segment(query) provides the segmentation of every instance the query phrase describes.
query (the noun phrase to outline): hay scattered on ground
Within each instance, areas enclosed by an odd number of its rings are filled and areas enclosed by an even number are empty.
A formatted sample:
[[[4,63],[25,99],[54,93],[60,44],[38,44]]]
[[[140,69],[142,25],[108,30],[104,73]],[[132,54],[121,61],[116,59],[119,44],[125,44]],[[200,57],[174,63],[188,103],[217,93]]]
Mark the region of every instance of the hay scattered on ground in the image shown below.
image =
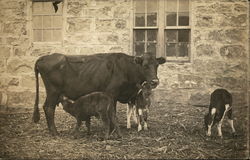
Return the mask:
[[[162,158],[166,159],[170,158],[174,159],[179,158],[183,159],[196,158],[202,159],[213,158],[242,158],[246,157],[247,141],[246,137],[247,135],[246,130],[247,119],[244,107],[239,107],[235,114],[235,127],[238,134],[237,138],[232,137],[229,125],[225,122],[222,129],[225,138],[222,140],[217,137],[216,126],[213,130],[212,137],[209,138],[205,136],[205,131],[203,127],[203,117],[207,111],[207,108],[189,106],[185,106],[178,104],[165,104],[161,103],[150,109],[149,126],[149,130],[138,133],[135,123],[130,130],[126,129],[126,105],[118,104],[118,117],[123,137],[122,139],[116,139],[113,136],[111,140],[103,141],[99,140],[103,135],[103,127],[101,122],[93,117],[91,131],[91,135],[87,135],[85,126],[81,128],[82,137],[75,139],[70,133],[75,124],[75,119],[65,112],[60,107],[56,111],[56,125],[60,135],[56,137],[50,136],[47,127],[43,111],[41,111],[41,119],[38,124],[32,123],[32,111],[21,112],[17,113],[1,113],[0,118],[1,127],[0,132],[0,158],[16,158],[71,159],[85,158],[96,159],[149,159]]]

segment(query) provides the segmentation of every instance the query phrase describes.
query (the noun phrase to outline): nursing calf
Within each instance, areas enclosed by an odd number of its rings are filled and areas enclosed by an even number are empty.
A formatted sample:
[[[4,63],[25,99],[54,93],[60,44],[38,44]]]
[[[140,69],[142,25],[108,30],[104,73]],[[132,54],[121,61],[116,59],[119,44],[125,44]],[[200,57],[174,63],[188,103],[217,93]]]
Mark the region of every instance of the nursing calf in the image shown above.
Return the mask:
[[[151,87],[148,83],[144,83],[140,86],[137,86],[140,88],[135,98],[128,103],[127,114],[127,128],[131,128],[131,124],[130,121],[133,111],[134,113],[136,123],[138,123],[138,132],[142,130],[144,127],[144,130],[147,130],[148,128],[147,122],[149,110],[149,108],[151,104],[150,96],[151,94]]]
[[[110,133],[115,129],[119,137],[121,136],[119,128],[117,121],[114,104],[114,100],[109,96],[106,94],[102,92],[93,92],[93,93],[83,96],[82,96],[74,102],[63,96],[60,97],[60,101],[62,105],[64,110],[76,118],[77,122],[77,123],[73,133],[78,134],[82,121],[86,121],[85,122],[87,128],[87,132],[89,135],[90,131],[90,121],[92,116],[96,116],[97,118],[101,118],[104,124],[106,130],[105,137],[107,140],[110,136]]]
[[[228,117],[228,121],[231,127],[234,136],[235,132],[235,131],[233,123],[232,106],[232,96],[227,90],[223,89],[216,89],[211,95],[210,101],[209,112],[204,118],[205,122],[205,126],[207,131],[207,136],[211,136],[211,128],[216,124],[217,124],[218,136],[220,136],[222,139],[222,133],[221,129],[222,123],[226,114],[227,114]]]

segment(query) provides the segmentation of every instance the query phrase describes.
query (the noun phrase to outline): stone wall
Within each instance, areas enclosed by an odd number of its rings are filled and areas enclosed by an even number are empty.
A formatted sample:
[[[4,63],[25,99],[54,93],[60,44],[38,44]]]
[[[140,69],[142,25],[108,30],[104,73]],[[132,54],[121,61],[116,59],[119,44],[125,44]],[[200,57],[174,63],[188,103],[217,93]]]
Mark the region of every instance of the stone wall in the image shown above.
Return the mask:
[[[248,28],[247,17],[248,10],[247,1],[215,0],[192,0],[192,16],[191,46],[191,63],[167,63],[163,66],[160,67],[159,76],[160,74],[161,83],[156,94],[159,99],[183,103],[187,103],[195,105],[209,105],[209,96],[212,91],[217,88],[226,88],[234,95],[234,105],[247,105],[247,73],[249,69],[249,54],[247,44],[248,46]],[[160,96],[164,92],[163,97]]]
[[[33,69],[34,63],[37,58],[41,56],[56,52],[67,54],[91,54],[103,52],[124,52],[132,55],[132,49],[132,0],[64,0],[63,27],[63,39],[62,43],[32,43],[31,39],[32,31],[31,0],[0,0],[0,92],[8,94],[8,106],[13,106],[32,107],[35,99],[35,81]],[[238,105],[246,105],[247,101],[247,71],[249,67],[248,36],[247,17],[248,9],[246,0],[191,0],[191,23],[192,27],[191,32],[191,62],[187,63],[177,63],[169,62],[159,67],[159,77],[161,82],[159,86],[155,91],[155,100],[159,101],[188,104],[201,105],[208,105],[209,95],[215,88],[223,87],[232,92],[235,98],[234,103]],[[42,103],[45,96],[44,88],[40,80],[40,103]]]

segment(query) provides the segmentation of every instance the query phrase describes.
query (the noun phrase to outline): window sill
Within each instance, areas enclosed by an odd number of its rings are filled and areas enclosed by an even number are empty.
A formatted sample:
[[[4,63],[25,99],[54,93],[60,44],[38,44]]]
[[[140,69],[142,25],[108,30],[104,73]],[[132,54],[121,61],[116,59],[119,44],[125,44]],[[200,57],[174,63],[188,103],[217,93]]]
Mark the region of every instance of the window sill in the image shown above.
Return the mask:
[[[62,42],[33,42],[31,43],[35,46],[51,45],[62,45]]]

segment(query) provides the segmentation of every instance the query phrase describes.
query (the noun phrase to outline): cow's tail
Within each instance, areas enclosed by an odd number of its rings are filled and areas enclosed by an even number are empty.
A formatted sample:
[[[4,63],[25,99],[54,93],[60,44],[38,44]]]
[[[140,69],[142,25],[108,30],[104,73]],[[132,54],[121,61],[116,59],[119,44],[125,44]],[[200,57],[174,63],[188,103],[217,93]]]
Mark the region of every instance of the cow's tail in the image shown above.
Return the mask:
[[[40,115],[38,106],[39,102],[39,81],[38,77],[39,71],[37,67],[37,63],[36,63],[34,68],[36,80],[36,95],[34,107],[33,116],[33,122],[37,123],[40,119]]]

